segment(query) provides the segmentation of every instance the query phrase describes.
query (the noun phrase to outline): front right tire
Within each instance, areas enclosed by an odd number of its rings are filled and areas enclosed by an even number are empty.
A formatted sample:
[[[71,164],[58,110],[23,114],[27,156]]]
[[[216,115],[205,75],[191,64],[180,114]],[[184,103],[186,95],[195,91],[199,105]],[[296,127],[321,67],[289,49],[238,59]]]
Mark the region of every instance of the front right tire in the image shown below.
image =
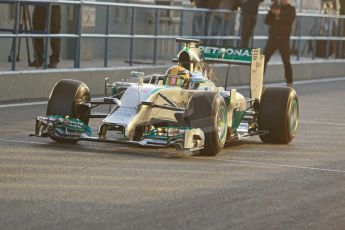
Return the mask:
[[[218,94],[211,92],[205,92],[201,93],[194,93],[189,103],[189,108],[186,114],[187,123],[193,128],[201,128],[205,135],[205,139],[204,148],[200,151],[200,155],[205,156],[214,156],[218,154],[224,146],[226,141],[227,131],[227,108],[224,99]]]

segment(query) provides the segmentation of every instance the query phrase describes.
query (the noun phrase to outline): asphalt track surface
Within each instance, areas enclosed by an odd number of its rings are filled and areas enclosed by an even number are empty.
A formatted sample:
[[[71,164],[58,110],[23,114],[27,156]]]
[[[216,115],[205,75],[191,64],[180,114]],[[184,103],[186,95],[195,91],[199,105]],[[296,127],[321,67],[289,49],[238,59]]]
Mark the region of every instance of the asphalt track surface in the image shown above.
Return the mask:
[[[183,156],[173,149],[163,149],[137,148],[111,144],[81,142],[76,145],[57,144],[48,139],[27,137],[34,130],[34,117],[45,113],[45,105],[0,107],[0,229],[199,229],[345,229],[345,79],[337,81],[327,82],[307,82],[295,85],[300,101],[300,122],[297,136],[290,145],[271,145],[261,143],[257,137],[239,141],[226,148],[216,157]]]

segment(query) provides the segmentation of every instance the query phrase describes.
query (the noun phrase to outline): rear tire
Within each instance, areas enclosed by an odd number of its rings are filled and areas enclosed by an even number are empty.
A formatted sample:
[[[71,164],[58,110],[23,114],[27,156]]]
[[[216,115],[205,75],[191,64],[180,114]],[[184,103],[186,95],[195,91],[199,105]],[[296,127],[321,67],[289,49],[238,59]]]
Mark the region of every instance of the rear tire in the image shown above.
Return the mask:
[[[259,107],[259,111],[258,122],[260,131],[268,131],[268,134],[260,135],[260,139],[264,142],[269,143],[283,144],[287,144],[292,141],[296,134],[298,124],[299,108],[298,100],[296,92],[294,89],[287,87],[271,87],[265,89],[262,95]]]
[[[87,107],[80,106],[81,102],[90,101],[91,99],[90,93],[89,89],[85,83],[76,80],[64,79],[57,82],[53,88],[49,97],[46,114],[49,115],[57,115],[68,116],[72,118],[76,118],[81,120],[84,124],[88,124],[89,121],[90,111]],[[51,138],[55,141],[59,142],[68,143],[75,143],[79,140],[72,140],[67,138],[52,136]]]
[[[227,109],[224,99],[218,94],[206,92],[207,93],[195,93],[192,97],[189,104],[189,108],[186,114],[187,123],[193,128],[201,128],[205,135],[205,139],[204,148],[200,151],[200,155],[207,156],[214,156],[219,153],[225,144],[227,132]]]

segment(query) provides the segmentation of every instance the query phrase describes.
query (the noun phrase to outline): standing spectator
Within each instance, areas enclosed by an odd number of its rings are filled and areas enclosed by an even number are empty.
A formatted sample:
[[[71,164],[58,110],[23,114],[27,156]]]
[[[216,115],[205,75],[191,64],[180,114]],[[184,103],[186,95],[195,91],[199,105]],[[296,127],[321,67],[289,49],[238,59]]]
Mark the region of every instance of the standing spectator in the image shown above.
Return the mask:
[[[345,14],[345,0],[339,0],[339,5],[340,7],[339,14],[344,16]],[[345,19],[340,19],[342,23],[339,23],[340,27],[340,34],[343,38],[345,35]],[[345,57],[344,53],[345,55],[345,42],[342,42],[342,53],[340,54],[339,55],[340,58],[344,58]]]
[[[340,15],[345,15],[345,0],[339,0],[339,4],[340,10],[339,11]]]
[[[223,17],[224,17],[224,27],[218,30],[224,32],[221,35],[227,36],[231,36],[235,35],[235,31],[236,13],[238,12],[236,12],[240,6],[237,2],[236,0],[222,0],[220,7],[222,9],[230,10],[233,12],[225,14],[220,15]],[[229,40],[225,40],[222,42],[224,46],[234,46],[233,41]],[[220,27],[222,26],[221,21],[222,18],[220,18],[220,22],[218,26]]]
[[[272,4],[271,8],[265,19],[265,24],[269,25],[269,37],[265,49],[264,53],[266,58],[265,63],[265,71],[268,62],[275,51],[279,50],[284,65],[285,77],[288,86],[291,86],[293,82],[292,69],[290,58],[290,38],[291,30],[296,14],[295,8],[288,3],[288,0],[280,0],[280,4]]]
[[[249,46],[249,41],[253,34],[254,29],[256,24],[258,11],[259,5],[264,0],[247,0],[241,7],[242,12],[241,35],[241,47],[248,48]]]
[[[210,28],[212,24],[211,20],[213,16],[209,13],[200,13],[196,12],[195,14],[194,12],[193,23],[193,36],[204,36],[209,34],[210,33]],[[222,0],[191,0],[191,2],[196,8],[217,9],[219,8],[221,1]],[[214,29],[211,32],[212,35],[216,34],[219,32]],[[204,16],[205,17],[205,21],[204,28],[203,26],[202,28]]]
[[[322,17],[318,27],[319,30],[318,33],[319,36],[338,36],[338,19],[334,18]],[[315,53],[316,57],[321,57],[325,58],[336,53],[336,56],[340,55],[339,54],[339,50],[336,49],[336,41],[318,40],[316,42],[316,48]],[[337,0],[323,0],[322,5],[322,14],[328,15],[329,16],[333,16],[338,14],[339,12],[339,4]]]
[[[44,5],[36,5],[34,9],[33,16],[33,31],[37,33],[44,33],[47,27],[46,25],[48,16],[48,6]],[[55,34],[60,33],[61,10],[60,5],[53,5],[51,9],[51,14],[50,33]],[[30,66],[39,67],[43,66],[44,46],[44,38],[34,38],[35,58],[34,62],[30,64]],[[52,53],[50,57],[48,67],[51,68],[56,68],[59,61],[60,55],[60,38],[50,38],[50,42]]]

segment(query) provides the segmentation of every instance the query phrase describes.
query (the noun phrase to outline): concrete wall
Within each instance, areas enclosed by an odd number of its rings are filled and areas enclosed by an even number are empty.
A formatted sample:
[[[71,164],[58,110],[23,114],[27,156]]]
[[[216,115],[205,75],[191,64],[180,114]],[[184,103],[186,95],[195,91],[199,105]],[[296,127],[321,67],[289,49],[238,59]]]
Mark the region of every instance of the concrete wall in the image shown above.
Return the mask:
[[[104,91],[104,78],[109,76],[112,81],[120,81],[128,78],[129,74],[132,70],[143,71],[147,74],[160,73],[164,73],[169,66],[157,66],[153,67],[144,67],[97,69],[69,70],[34,71],[30,72],[13,72],[3,73],[0,77],[0,101],[36,99],[47,99],[51,89],[56,82],[61,79],[76,79],[87,83],[93,95],[103,95]],[[345,70],[345,61],[334,61],[330,62],[324,61],[311,61],[307,62],[293,62],[294,80],[302,80],[344,76]],[[248,67],[240,66],[232,66],[230,76],[229,86],[244,85],[248,85],[249,79],[249,75]],[[280,82],[284,82],[282,63],[274,63],[269,65],[264,81],[265,83]],[[218,81],[218,86],[224,86],[224,82],[228,65],[215,65],[215,71]]]

